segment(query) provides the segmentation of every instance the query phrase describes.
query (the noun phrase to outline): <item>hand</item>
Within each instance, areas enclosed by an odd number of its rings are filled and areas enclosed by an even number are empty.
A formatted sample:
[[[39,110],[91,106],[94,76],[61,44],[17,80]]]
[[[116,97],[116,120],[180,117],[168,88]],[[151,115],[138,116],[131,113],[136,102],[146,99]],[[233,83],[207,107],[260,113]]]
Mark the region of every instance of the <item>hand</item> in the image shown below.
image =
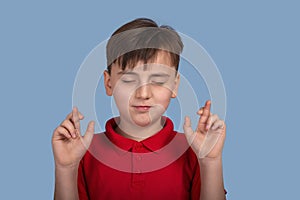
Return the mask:
[[[56,167],[76,167],[79,163],[81,159],[86,152],[92,140],[94,133],[94,122],[92,121],[89,122],[85,135],[81,137],[80,128],[80,122],[84,117],[78,110],[75,106],[72,111],[60,125],[54,131],[52,139],[52,145],[53,151]]]
[[[224,121],[220,120],[218,116],[214,114],[211,114],[210,110],[211,106],[211,102],[207,100],[205,106],[200,109],[197,113],[200,117],[197,127],[195,132],[191,127],[191,122],[189,117],[185,117],[185,122],[183,128],[188,141],[191,147],[199,159],[204,158],[212,158],[214,159],[221,158],[222,154],[222,151],[224,144],[226,132],[226,126]]]

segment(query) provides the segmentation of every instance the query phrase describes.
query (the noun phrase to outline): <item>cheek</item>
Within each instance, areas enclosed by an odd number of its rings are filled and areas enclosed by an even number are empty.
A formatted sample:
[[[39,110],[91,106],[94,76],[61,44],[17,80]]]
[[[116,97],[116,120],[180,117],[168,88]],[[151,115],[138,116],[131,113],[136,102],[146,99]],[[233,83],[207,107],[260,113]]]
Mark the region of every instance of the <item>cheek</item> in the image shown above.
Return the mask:
[[[165,108],[169,105],[172,93],[171,92],[169,89],[164,89],[157,91],[155,94],[156,103],[161,105]]]
[[[126,109],[127,109],[128,105],[129,105],[130,97],[132,92],[129,90],[124,89],[120,90],[116,89],[117,90],[114,90],[113,96],[117,106],[120,111]]]
[[[124,104],[129,101],[129,99],[131,95],[134,91],[134,86],[130,86],[122,84],[122,82],[118,79],[113,81],[113,95],[116,102],[123,102],[123,104]]]

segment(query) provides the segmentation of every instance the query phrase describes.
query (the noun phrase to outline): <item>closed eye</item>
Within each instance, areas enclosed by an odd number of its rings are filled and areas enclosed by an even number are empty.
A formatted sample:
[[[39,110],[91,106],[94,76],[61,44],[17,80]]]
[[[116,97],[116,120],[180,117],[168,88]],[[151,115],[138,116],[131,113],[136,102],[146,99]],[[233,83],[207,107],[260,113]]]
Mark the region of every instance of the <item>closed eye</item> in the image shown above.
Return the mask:
[[[155,77],[151,77],[151,81],[149,81],[153,84],[160,85],[162,85],[168,82],[169,77],[167,76],[153,76]]]
[[[165,81],[153,81],[150,83],[158,85],[162,85],[166,83]]]
[[[124,83],[135,83],[137,80],[137,75],[134,73],[127,72],[121,77],[121,81]]]
[[[132,83],[136,82],[136,80],[120,80],[124,83]]]

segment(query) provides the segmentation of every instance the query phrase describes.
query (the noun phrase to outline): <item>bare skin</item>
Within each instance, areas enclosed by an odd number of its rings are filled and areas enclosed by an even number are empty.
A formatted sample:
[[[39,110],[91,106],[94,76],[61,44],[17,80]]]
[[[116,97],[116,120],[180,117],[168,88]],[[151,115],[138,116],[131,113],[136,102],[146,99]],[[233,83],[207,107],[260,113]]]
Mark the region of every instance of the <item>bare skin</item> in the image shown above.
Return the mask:
[[[79,199],[78,195],[77,186],[77,179],[79,162],[86,152],[92,140],[94,133],[94,121],[89,122],[86,132],[84,136],[81,136],[80,129],[80,122],[83,118],[83,116],[75,106],[72,111],[60,125],[54,131],[52,139],[52,145],[55,162],[55,188],[54,199],[58,200],[71,199]]]
[[[191,147],[197,156],[201,151],[201,147],[204,141],[205,137],[209,130],[209,134],[219,134],[219,138],[217,142],[209,153],[203,158],[198,158],[199,163],[200,167],[201,181],[201,189],[200,200],[210,200],[214,199],[218,200],[222,200],[226,199],[224,191],[223,175],[222,164],[222,152],[225,140],[226,132],[226,126],[224,121],[220,120],[217,115],[211,114],[210,110],[211,106],[211,102],[207,101],[204,107],[203,107],[197,112],[200,116],[197,126],[195,131],[192,130],[190,120],[188,117],[186,117],[184,127],[184,131],[188,141],[192,136],[194,139],[191,144]]]

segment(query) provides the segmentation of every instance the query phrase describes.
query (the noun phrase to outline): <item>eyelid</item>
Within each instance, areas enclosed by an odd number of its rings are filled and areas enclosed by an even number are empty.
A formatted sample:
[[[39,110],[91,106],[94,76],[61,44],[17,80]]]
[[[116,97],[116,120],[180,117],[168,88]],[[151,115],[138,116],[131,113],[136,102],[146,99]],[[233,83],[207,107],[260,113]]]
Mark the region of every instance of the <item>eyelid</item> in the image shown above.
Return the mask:
[[[121,78],[126,78],[137,79],[138,78],[137,74],[133,73],[126,73],[122,74]]]
[[[130,78],[122,78],[121,80],[124,82],[131,82],[136,81],[136,79]]]
[[[167,82],[161,82],[153,81],[152,84],[161,85],[165,84]]]
[[[167,82],[169,79],[169,77],[163,76],[156,76],[158,77],[153,77],[149,80],[156,82]]]
[[[150,82],[154,84],[157,84],[162,85],[166,83],[167,81],[168,83],[168,79],[152,79]]]
[[[125,73],[127,74],[123,74],[121,77],[121,80],[127,80],[125,79],[133,80],[137,80],[137,78],[136,74],[129,73]]]
[[[168,78],[171,76],[168,74],[163,74],[165,73],[161,74],[152,74],[151,77],[157,77]]]

